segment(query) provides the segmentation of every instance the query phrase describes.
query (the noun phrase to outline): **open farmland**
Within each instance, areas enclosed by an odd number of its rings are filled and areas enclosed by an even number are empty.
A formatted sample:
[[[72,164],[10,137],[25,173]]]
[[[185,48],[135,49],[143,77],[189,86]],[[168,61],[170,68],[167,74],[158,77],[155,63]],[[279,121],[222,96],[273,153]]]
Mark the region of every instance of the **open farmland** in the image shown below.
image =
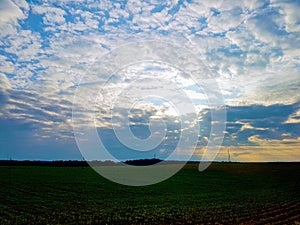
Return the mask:
[[[300,163],[263,163],[259,164],[225,163],[214,163],[205,172],[198,172],[197,168],[198,164],[189,164],[172,178],[158,184],[144,187],[132,187],[115,184],[103,178],[88,167],[57,167],[35,166],[0,166],[0,224],[300,224]]]

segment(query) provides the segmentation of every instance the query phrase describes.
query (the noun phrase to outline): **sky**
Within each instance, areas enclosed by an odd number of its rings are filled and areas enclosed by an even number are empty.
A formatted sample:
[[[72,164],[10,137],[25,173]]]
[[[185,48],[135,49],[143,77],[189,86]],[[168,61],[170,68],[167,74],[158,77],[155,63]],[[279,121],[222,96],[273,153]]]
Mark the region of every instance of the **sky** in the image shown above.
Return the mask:
[[[27,0],[0,0],[0,159],[58,160],[83,159],[112,159],[107,153],[103,154],[103,147],[117,159],[150,158],[155,155],[160,158],[184,160],[189,159],[200,160],[209,144],[219,146],[215,160],[227,160],[229,149],[232,161],[300,161],[300,2],[296,0],[287,1],[251,0],[196,1],[188,0],[163,1],[159,0],[139,1],[49,0],[45,1]],[[188,144],[195,147],[192,152],[184,147]]]

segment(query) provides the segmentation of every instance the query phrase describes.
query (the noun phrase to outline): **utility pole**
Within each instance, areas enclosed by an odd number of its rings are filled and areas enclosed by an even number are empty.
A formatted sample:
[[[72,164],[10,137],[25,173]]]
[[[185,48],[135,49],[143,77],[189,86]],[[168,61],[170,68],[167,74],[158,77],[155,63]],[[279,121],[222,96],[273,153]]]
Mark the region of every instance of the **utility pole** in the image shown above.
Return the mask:
[[[230,151],[229,147],[227,148],[228,152],[228,162],[231,162]]]

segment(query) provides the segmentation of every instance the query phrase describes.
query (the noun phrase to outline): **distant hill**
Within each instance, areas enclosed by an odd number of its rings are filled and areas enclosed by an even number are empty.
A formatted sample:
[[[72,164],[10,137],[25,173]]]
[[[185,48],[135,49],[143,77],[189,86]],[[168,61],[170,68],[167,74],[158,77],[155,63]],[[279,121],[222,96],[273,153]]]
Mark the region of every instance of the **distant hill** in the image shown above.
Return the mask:
[[[74,161],[76,160],[65,161],[61,160],[57,161],[43,161],[33,160],[35,161],[25,160],[21,161],[17,160],[0,160],[0,166],[43,166],[62,167],[73,167],[88,166],[88,163],[85,161]]]
[[[162,161],[164,161],[159,159],[153,158],[151,159],[145,159],[129,160],[125,161],[126,164],[136,166],[144,166],[153,165],[158,163]]]
[[[35,161],[25,160],[20,161],[18,160],[0,160],[0,166],[41,166],[62,167],[75,167],[96,166],[109,166],[120,165],[122,164],[111,161],[100,161],[96,160],[92,161],[83,161],[71,160],[63,161],[65,160],[47,161],[43,161],[33,160]],[[136,160],[128,160],[122,163],[124,163],[128,165],[141,166],[143,166],[154,165],[164,160],[156,159],[140,159]]]

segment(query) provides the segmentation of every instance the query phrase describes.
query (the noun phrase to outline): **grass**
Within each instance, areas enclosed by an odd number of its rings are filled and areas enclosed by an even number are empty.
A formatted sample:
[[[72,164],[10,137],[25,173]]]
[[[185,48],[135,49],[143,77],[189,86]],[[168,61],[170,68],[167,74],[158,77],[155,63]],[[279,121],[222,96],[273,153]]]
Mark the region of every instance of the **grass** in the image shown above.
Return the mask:
[[[0,224],[299,224],[300,220],[300,163],[279,163],[257,164],[225,163],[214,163],[205,171],[200,173],[197,169],[198,164],[189,164],[172,178],[158,184],[144,187],[130,187],[113,183],[103,178],[88,167],[24,167],[20,166],[0,167]]]

